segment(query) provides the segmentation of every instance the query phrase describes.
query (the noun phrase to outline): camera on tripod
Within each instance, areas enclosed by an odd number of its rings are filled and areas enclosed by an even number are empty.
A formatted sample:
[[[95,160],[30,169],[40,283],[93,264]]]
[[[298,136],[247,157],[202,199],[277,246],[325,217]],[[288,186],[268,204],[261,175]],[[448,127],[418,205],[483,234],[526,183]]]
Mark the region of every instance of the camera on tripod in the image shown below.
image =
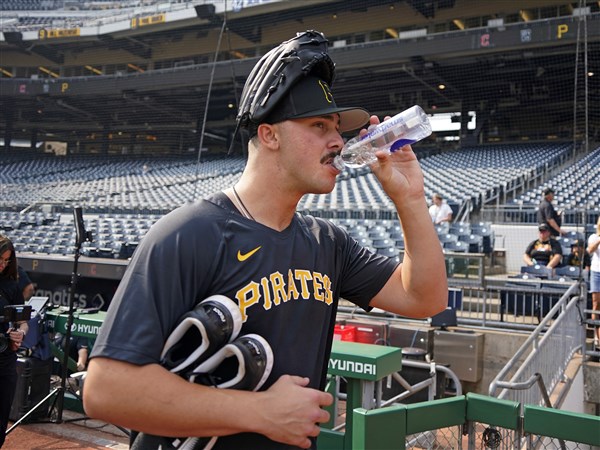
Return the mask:
[[[30,321],[32,309],[31,305],[8,305],[3,308],[2,315],[0,318],[0,323],[7,323],[11,324],[11,329],[17,322]],[[4,352],[8,348],[10,341],[8,334],[0,333],[0,353]]]

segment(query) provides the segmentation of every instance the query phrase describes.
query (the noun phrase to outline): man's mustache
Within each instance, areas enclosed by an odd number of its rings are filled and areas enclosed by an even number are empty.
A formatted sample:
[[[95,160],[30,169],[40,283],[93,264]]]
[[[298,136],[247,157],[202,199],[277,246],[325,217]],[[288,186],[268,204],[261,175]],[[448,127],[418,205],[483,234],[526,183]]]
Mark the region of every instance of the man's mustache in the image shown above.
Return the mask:
[[[332,152],[324,156],[321,161],[322,164],[326,163],[328,160],[333,159],[339,155],[341,151],[336,151],[338,152]]]

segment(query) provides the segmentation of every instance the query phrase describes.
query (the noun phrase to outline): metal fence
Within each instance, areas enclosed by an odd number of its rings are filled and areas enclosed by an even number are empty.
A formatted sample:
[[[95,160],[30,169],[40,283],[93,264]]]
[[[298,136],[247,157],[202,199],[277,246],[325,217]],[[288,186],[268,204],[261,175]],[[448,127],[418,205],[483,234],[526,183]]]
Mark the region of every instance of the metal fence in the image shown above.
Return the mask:
[[[564,377],[567,366],[575,352],[585,347],[585,328],[584,324],[585,294],[585,285],[573,284],[542,320],[515,354],[498,374],[490,385],[489,394],[493,396],[497,394],[498,398],[517,401],[521,404],[551,406],[549,395]],[[584,295],[578,294],[582,291]]]
[[[411,405],[397,405],[386,408],[371,410],[358,408],[353,411],[353,430],[346,434],[337,434],[325,429],[319,437],[319,448],[394,449],[507,449],[521,448],[526,449],[575,449],[586,450],[597,449],[600,445],[600,417],[584,414],[572,413],[544,407],[525,405],[515,402],[470,393],[464,396]]]

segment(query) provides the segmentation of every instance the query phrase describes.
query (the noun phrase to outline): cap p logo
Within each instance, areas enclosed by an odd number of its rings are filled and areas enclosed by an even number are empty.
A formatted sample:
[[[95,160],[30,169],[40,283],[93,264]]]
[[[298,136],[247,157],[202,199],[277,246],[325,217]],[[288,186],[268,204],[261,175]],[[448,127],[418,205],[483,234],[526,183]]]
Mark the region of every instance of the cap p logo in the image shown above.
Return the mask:
[[[333,96],[327,83],[321,80],[317,80],[322,89],[324,93],[326,101],[329,103],[333,103]]]

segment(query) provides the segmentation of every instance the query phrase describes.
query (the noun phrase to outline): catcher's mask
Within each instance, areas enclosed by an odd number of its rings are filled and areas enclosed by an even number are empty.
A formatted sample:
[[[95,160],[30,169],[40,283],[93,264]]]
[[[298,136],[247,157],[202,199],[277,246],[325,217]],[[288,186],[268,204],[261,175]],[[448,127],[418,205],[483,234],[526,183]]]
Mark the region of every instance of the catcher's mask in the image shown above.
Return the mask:
[[[266,122],[271,123],[292,118],[308,117],[339,112],[341,119],[341,132],[358,128],[368,121],[368,113],[360,108],[337,108],[329,90],[335,77],[335,65],[327,53],[327,41],[322,33],[310,30],[304,32],[272,49],[259,60],[249,75],[242,92],[237,119],[237,127],[246,128],[251,136],[255,135],[258,124]],[[296,89],[291,89],[301,81],[304,82]],[[311,80],[305,80],[309,75]],[[319,112],[326,109],[325,113]]]

